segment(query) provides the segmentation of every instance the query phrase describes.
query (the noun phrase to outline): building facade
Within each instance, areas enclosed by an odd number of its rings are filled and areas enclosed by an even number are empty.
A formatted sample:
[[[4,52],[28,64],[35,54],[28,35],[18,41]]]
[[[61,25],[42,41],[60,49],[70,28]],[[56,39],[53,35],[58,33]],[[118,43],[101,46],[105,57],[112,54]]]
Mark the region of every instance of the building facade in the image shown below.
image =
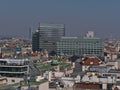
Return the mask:
[[[40,33],[37,29],[32,35],[32,48],[33,52],[38,51],[39,51],[39,41]]]
[[[23,77],[25,74],[29,74],[29,65],[28,67],[29,61],[27,60],[23,60],[19,59],[15,60],[17,59],[0,59],[0,74],[1,76],[10,77]]]
[[[65,36],[65,25],[63,24],[58,24],[44,23],[40,23],[39,29],[38,27],[40,33],[39,42],[39,48],[41,49],[45,49],[49,51],[56,51],[56,45],[57,41],[59,41],[62,36]]]
[[[60,55],[62,54],[67,55],[78,55],[83,56],[90,55],[94,56],[92,55],[97,56],[103,56],[103,45],[102,41],[98,38],[86,38],[72,37],[62,37],[60,41],[57,42],[57,54]]]
[[[39,71],[34,65],[31,61],[32,60],[24,59],[0,59],[0,76],[8,78],[7,79],[7,84],[11,84],[18,83],[23,80],[27,80],[29,78],[30,79],[32,77],[37,77],[35,76],[40,75],[40,72]]]

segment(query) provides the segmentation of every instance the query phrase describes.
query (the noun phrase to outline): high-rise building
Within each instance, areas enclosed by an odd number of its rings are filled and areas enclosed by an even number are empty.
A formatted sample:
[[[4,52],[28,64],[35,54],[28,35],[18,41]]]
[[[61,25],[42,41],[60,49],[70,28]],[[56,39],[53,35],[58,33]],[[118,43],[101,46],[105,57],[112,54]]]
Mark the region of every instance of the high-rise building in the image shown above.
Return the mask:
[[[38,51],[39,51],[40,47],[39,49],[39,43],[40,33],[37,29],[32,35],[32,48],[33,52]]]
[[[40,24],[38,28],[40,34],[39,39],[39,48],[41,49],[45,49],[49,51],[56,51],[57,46],[55,45],[57,45],[57,41],[59,41],[62,36],[65,36],[65,25],[63,24],[58,24],[44,23],[40,23]]]
[[[83,56],[88,55],[103,56],[104,52],[103,54],[103,45],[102,41],[98,38],[86,38],[72,37],[62,37],[60,41],[57,42],[57,53],[58,55],[62,54],[67,55],[79,55]]]

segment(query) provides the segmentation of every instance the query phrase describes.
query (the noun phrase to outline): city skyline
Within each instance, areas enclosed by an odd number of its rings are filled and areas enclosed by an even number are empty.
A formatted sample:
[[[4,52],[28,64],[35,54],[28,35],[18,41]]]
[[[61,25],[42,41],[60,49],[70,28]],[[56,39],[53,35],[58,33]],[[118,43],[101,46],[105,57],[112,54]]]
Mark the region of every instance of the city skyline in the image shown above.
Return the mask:
[[[37,29],[37,26],[40,21],[40,23],[42,22],[47,23],[45,22],[52,23],[56,23],[65,24],[66,31],[66,35],[69,36],[84,36],[87,31],[94,31],[96,36],[102,38],[112,38],[110,37],[120,38],[119,34],[120,32],[120,25],[119,27],[120,21],[120,11],[119,13],[120,4],[119,6],[120,1],[116,1],[108,0],[105,1],[101,0],[102,1],[94,0],[88,1],[78,0],[74,1],[70,0],[63,1],[65,0],[58,1],[54,0],[48,1],[50,0],[38,0],[34,1],[30,0],[23,1],[23,0],[18,1],[14,0],[2,0],[0,4],[0,10],[1,14],[0,17],[0,32],[1,30],[0,36],[15,36],[28,37],[29,33],[29,27],[31,27],[32,31]]]

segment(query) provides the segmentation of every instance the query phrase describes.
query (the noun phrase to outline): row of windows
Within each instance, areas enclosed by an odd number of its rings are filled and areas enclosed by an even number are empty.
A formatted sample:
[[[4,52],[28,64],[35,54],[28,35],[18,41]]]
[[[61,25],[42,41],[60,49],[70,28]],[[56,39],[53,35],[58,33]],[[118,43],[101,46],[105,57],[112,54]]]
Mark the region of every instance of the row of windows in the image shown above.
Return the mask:
[[[84,43],[78,44],[73,44],[75,43],[70,44],[66,43],[68,44],[59,44],[57,43],[58,46],[104,46],[101,44],[90,44],[92,43],[88,44],[82,44]]]
[[[62,44],[67,43],[73,44],[72,43],[76,44],[85,43],[92,43],[97,44],[102,43],[100,41],[96,41],[86,40],[81,41],[83,40],[77,41],[79,40],[68,40],[70,41],[66,40],[67,41],[63,40],[65,41],[62,40],[58,43],[64,43]]]
[[[100,51],[104,49],[101,48],[57,48],[57,50],[77,50],[82,51],[80,50],[85,51]]]
[[[78,44],[80,45],[72,44],[60,44],[62,45],[58,44],[56,45],[60,47],[61,45],[62,47],[67,46],[78,46],[76,47],[81,46],[99,46],[100,47],[104,45],[99,44],[96,45],[92,44]],[[50,41],[49,40],[49,42],[50,42]]]
[[[13,72],[22,72],[27,71],[27,67],[19,68],[15,67],[17,68],[13,67],[15,68],[3,67],[2,67],[1,66],[0,71],[4,71]]]
[[[58,48],[62,49],[60,48],[66,49],[71,48],[75,49],[73,48],[80,49],[103,49],[103,47],[101,46],[88,46],[84,45],[82,46],[78,46],[72,45],[74,46],[70,45],[72,46],[66,45],[62,46],[57,46],[57,48]]]
[[[103,52],[103,50],[95,50],[97,51],[93,50],[56,50],[59,52],[83,52],[81,53],[87,52],[94,53],[99,52]]]
[[[8,73],[10,74],[4,73],[0,73],[1,76],[10,77],[14,77],[21,78],[22,76],[22,78],[26,75],[24,73],[18,74],[12,74]]]
[[[79,50],[57,50],[57,53],[60,54],[61,52],[64,53],[68,54],[72,54],[72,55],[76,53],[79,54],[83,54],[81,55],[86,54],[98,54],[102,55],[103,53],[103,51],[102,50],[96,51],[98,50],[94,51],[96,50],[92,51],[94,50],[89,51],[83,50],[85,51]]]
[[[85,55],[95,55],[102,56],[104,54],[100,53],[85,53],[73,52],[64,52],[63,54],[74,55],[74,54]],[[57,54],[61,54],[60,52]]]

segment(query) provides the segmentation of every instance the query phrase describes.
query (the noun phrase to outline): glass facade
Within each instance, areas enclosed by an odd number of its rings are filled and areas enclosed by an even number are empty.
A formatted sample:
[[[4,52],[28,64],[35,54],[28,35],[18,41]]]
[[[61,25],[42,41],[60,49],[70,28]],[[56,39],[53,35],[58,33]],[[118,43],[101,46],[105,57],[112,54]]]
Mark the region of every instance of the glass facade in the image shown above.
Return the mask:
[[[32,38],[32,48],[33,52],[38,51],[39,51],[39,40],[40,34],[38,30],[37,31],[33,33]]]
[[[23,72],[27,72],[27,69],[29,68],[25,67],[8,67],[10,68],[6,67],[1,67],[0,70],[0,72],[7,72],[5,71],[9,72],[13,73],[11,72],[15,73],[14,72],[18,73]]]
[[[0,59],[0,74],[1,76],[10,77],[24,78],[24,76],[27,76],[32,77],[40,75],[40,70],[35,66],[33,61],[26,59]]]
[[[92,55],[103,56],[103,45],[102,41],[98,38],[86,38],[72,37],[62,37],[60,41],[58,42],[57,43],[57,53],[58,55],[62,54],[67,55],[82,55],[80,56],[88,55]]]
[[[64,24],[56,24],[44,23],[40,23],[39,29],[40,33],[39,43],[39,47],[42,49],[45,49],[49,51],[54,51],[52,50],[56,51],[56,45],[57,41],[59,41],[61,37],[65,35],[65,29]]]
[[[29,64],[28,66],[29,62],[28,60],[13,59],[0,59],[0,75],[2,76],[9,77],[13,77],[22,78],[27,74],[29,74]]]

